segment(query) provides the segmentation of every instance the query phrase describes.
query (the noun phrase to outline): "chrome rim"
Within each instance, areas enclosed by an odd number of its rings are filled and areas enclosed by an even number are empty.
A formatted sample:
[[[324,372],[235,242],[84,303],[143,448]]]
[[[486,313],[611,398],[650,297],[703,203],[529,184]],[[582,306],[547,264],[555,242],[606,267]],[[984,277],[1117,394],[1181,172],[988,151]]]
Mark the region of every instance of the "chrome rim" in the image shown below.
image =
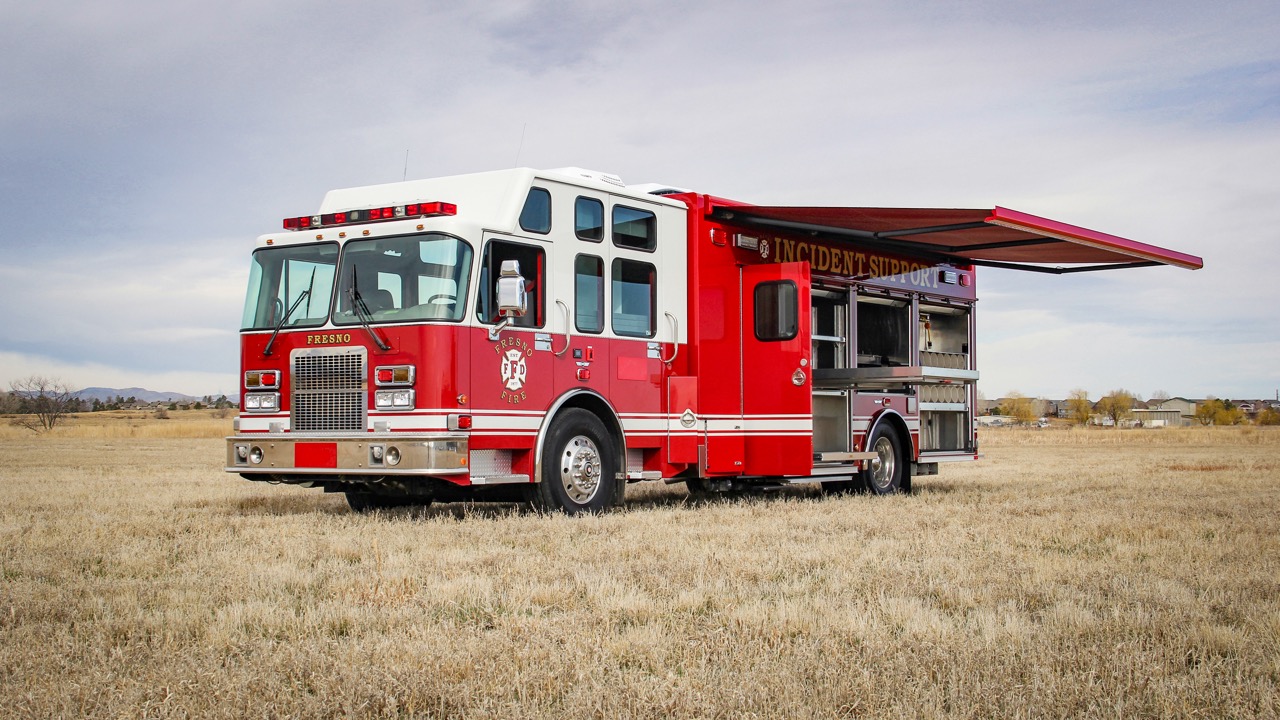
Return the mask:
[[[882,436],[875,441],[872,450],[877,456],[871,460],[870,465],[872,483],[878,489],[884,490],[891,486],[896,467],[896,459],[892,442],[888,437]]]
[[[569,498],[576,503],[583,504],[589,502],[599,489],[601,477],[601,459],[599,451],[591,439],[581,435],[573,438],[567,443],[561,456],[560,471],[561,480]]]

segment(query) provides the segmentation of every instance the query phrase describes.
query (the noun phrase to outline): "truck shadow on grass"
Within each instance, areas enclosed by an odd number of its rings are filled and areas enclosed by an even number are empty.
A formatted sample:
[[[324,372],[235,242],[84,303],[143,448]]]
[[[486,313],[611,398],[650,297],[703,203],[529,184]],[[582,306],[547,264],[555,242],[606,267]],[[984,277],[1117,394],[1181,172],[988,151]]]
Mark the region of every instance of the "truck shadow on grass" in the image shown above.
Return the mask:
[[[415,518],[427,520],[449,518],[456,520],[505,518],[515,516],[534,517],[542,514],[553,515],[557,513],[537,510],[524,503],[504,502],[466,502],[436,503],[426,506],[391,508],[358,513],[349,507],[342,496],[300,491],[294,494],[258,495],[232,500],[227,508],[229,514],[247,516],[280,516],[310,514],[333,515],[354,515],[392,520]],[[798,484],[766,489],[749,489],[707,494],[690,493],[680,484],[665,486],[632,486],[628,491],[625,503],[614,511],[629,512],[686,507],[690,508],[757,503],[814,502],[838,502],[844,498],[871,497],[865,493],[825,494],[817,484]],[[956,493],[964,491],[956,482],[932,480],[921,484],[910,493],[910,497]]]

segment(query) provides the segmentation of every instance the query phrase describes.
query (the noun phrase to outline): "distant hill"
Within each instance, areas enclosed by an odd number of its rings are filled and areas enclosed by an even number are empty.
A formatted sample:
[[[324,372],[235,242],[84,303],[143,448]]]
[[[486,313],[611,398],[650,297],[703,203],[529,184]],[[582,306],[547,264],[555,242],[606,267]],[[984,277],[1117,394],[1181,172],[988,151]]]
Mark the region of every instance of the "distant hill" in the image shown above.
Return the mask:
[[[95,399],[105,402],[117,397],[129,398],[134,397],[139,401],[148,403],[161,401],[170,402],[193,402],[202,398],[175,392],[158,392],[136,387],[126,388],[116,388],[90,387],[77,391],[76,396],[87,401],[91,401]]]

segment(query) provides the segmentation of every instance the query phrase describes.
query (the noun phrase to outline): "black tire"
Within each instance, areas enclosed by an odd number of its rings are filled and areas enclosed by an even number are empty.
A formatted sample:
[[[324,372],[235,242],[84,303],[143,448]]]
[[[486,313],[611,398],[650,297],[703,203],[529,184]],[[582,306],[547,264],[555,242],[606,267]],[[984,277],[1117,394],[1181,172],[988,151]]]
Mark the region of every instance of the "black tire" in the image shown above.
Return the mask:
[[[685,480],[686,488],[690,497],[697,499],[708,499],[718,494],[712,487],[711,482],[705,478],[690,478]]]
[[[873,431],[866,445],[868,451],[877,453],[877,458],[867,462],[866,466],[859,476],[863,489],[870,493],[882,495],[899,493],[904,488],[909,465],[899,433],[889,424],[881,423]]]
[[[378,510],[405,507],[428,507],[433,501],[429,498],[422,498],[382,495],[369,492],[359,492],[347,491],[345,495],[349,506],[355,513],[366,513]]]
[[[532,503],[537,509],[558,511],[571,515],[582,513],[597,513],[622,503],[626,482],[617,478],[617,459],[613,443],[604,425],[597,416],[583,409],[570,408],[556,418],[547,436],[541,459],[541,477],[532,494]]]

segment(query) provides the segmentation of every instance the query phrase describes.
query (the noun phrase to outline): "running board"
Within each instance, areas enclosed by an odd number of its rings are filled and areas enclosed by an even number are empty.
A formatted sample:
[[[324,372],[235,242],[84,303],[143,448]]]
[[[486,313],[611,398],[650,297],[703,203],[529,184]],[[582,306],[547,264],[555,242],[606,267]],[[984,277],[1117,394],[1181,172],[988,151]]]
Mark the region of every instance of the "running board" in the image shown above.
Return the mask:
[[[975,459],[975,452],[971,450],[966,451],[922,451],[919,455],[918,462],[923,463],[952,462],[971,461]]]
[[[479,477],[473,475],[470,479],[472,485],[492,485],[501,484],[524,483],[530,482],[530,476],[522,474],[496,474]]]
[[[877,453],[871,452],[819,452],[813,454],[813,461],[815,464],[822,463],[850,463],[855,461],[870,460],[878,457]]]

